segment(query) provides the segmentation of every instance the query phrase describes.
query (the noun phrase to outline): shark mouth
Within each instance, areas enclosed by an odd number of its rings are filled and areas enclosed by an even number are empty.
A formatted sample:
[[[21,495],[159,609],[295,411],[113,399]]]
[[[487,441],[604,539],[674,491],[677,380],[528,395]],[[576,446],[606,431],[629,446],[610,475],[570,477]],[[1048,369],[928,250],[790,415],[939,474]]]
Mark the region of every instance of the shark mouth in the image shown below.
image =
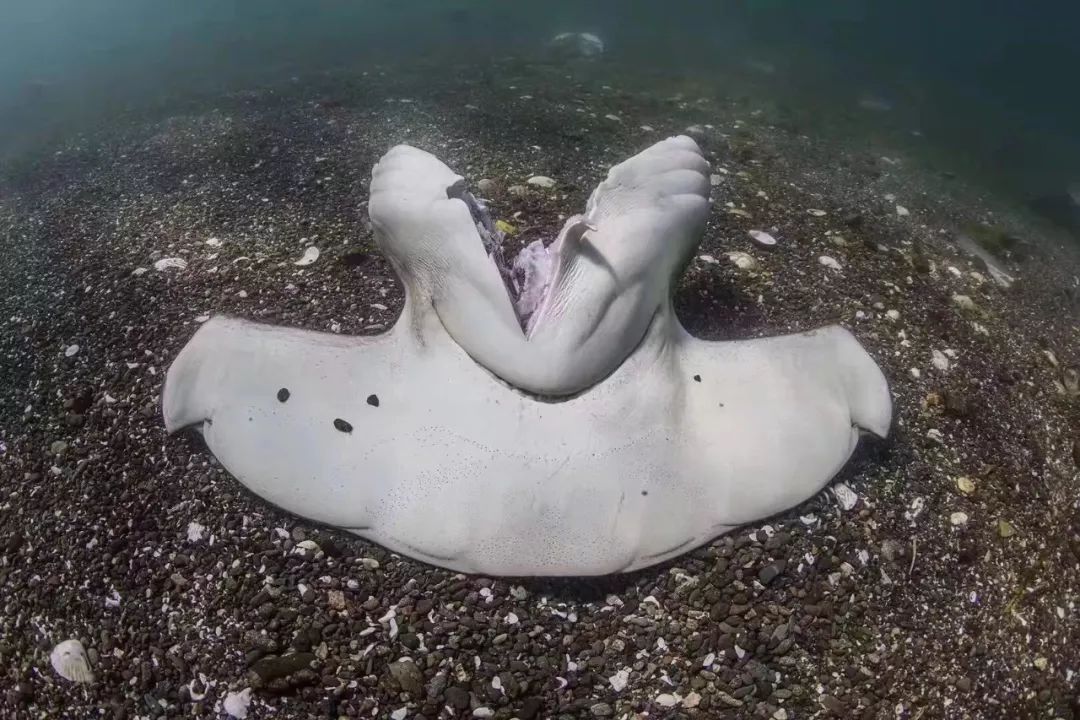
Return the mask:
[[[510,260],[506,257],[505,236],[493,220],[486,202],[472,193],[463,179],[446,189],[448,198],[461,200],[467,206],[485,250],[503,282],[521,327],[527,338],[531,335],[537,313],[547,299],[555,278],[561,254],[570,250],[567,238],[580,239],[586,230],[596,230],[595,226],[587,222],[585,216],[575,215],[568,219],[555,241],[534,240],[522,249]]]

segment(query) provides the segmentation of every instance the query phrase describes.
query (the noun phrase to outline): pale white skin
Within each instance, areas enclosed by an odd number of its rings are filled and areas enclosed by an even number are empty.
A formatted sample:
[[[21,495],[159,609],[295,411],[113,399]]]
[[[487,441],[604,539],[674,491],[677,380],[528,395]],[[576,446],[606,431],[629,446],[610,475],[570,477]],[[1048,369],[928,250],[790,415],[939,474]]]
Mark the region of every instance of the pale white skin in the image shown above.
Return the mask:
[[[197,426],[224,467],[259,496],[295,514],[357,533],[400,553],[455,570],[493,575],[597,575],[642,568],[682,553],[736,527],[788,509],[819,492],[851,456],[862,429],[884,437],[890,424],[891,402],[884,376],[850,333],[835,327],[793,336],[738,342],[704,342],[686,334],[671,310],[667,277],[660,283],[648,275],[678,270],[671,252],[694,247],[653,239],[661,249],[643,266],[642,252],[620,254],[618,242],[600,243],[601,233],[620,226],[597,216],[597,242],[617,278],[639,276],[644,289],[603,314],[574,313],[574,303],[623,301],[568,281],[567,334],[586,333],[571,346],[554,326],[537,353],[575,352],[595,369],[611,363],[601,380],[560,401],[543,401],[512,386],[502,372],[476,360],[487,352],[507,359],[526,355],[516,344],[500,356],[497,344],[484,346],[488,335],[504,340],[522,334],[511,305],[490,302],[506,293],[478,238],[446,246],[437,221],[453,220],[459,202],[433,199],[445,179],[402,171],[391,183],[386,173],[372,188],[372,214],[381,243],[405,282],[407,298],[395,328],[380,337],[346,337],[217,318],[202,326],[168,372],[163,400],[167,429]],[[694,227],[698,220],[696,202],[666,206],[654,227]],[[529,377],[527,365],[524,380],[543,384],[558,376]],[[650,285],[663,289],[655,308],[650,301]],[[336,429],[334,419],[349,422],[351,433]],[[378,204],[379,193],[389,193],[396,202]],[[580,275],[595,283],[591,262]],[[277,398],[281,387],[290,391],[286,403]],[[426,209],[410,215],[409,202]]]

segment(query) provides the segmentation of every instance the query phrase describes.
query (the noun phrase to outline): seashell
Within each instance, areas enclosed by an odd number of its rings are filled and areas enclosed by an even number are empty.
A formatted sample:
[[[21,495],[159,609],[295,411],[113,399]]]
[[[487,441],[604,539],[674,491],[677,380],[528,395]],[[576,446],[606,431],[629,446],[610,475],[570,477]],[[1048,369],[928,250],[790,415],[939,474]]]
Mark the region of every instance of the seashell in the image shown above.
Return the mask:
[[[214,237],[209,237],[205,242],[205,244],[211,247],[219,247],[222,245],[222,241],[218,238]]]
[[[811,216],[818,217],[823,217],[827,215],[826,211],[818,209],[808,209],[807,211]]]
[[[171,269],[183,270],[187,268],[187,261],[179,257],[171,257],[158,260],[153,264],[156,271],[161,272]]]
[[[748,233],[752,240],[759,245],[765,247],[774,247],[777,243],[776,239],[770,234],[766,232],[758,230],[750,230]]]
[[[310,556],[319,555],[322,551],[319,545],[313,541],[309,540],[304,540],[297,543],[292,550],[292,554],[298,554],[304,556],[312,555]]]
[[[60,643],[54,647],[50,655],[50,661],[54,670],[62,677],[72,682],[81,683],[93,683],[94,677],[86,652],[80,641],[74,639],[70,639]]]
[[[64,353],[65,357],[69,358],[72,357],[78,353],[80,349],[80,346],[76,344],[72,344],[65,349]]]
[[[751,270],[757,267],[757,261],[749,254],[742,252],[735,251],[728,254],[728,259],[741,270]]]
[[[298,266],[307,266],[312,264],[318,260],[320,256],[320,250],[314,246],[309,246],[304,252],[303,256],[292,264]]]
[[[537,175],[529,178],[526,182],[531,185],[549,189],[555,187],[556,183],[551,177]]]

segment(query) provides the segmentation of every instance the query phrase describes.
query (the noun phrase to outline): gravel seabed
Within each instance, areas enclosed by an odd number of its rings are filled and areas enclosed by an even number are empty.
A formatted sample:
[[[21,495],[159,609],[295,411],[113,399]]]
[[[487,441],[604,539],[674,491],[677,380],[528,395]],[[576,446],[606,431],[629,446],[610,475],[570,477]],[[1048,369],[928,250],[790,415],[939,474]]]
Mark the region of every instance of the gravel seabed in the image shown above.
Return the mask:
[[[0,715],[11,718],[219,717],[227,694],[252,688],[248,718],[896,718],[1080,718],[1080,445],[1080,403],[1069,370],[1080,365],[1080,252],[1044,227],[934,166],[938,159],[909,150],[919,141],[819,133],[751,93],[592,66],[530,64],[512,59],[481,68],[382,68],[367,68],[192,102],[164,116],[126,118],[58,145],[0,187]],[[402,301],[399,283],[373,245],[365,205],[372,164],[397,141],[429,149],[471,180],[493,179],[492,210],[518,227],[520,242],[554,234],[613,163],[691,125],[716,172],[715,205],[704,239],[676,294],[679,316],[693,333],[714,339],[764,336],[840,322],[857,335],[891,379],[897,420],[889,442],[865,444],[838,478],[859,496],[849,510],[829,491],[784,515],[725,536],[671,563],[629,575],[583,580],[492,579],[447,573],[285,514],[254,497],[221,469],[193,434],[165,436],[158,402],[165,370],[200,322],[217,313],[344,334],[377,333],[393,324]],[[1017,281],[1006,290],[954,242],[956,230],[974,221],[1005,228],[1025,242],[1001,262]],[[83,641],[97,677],[90,686],[65,682],[49,667],[49,649],[69,637]],[[755,246],[748,230],[768,230],[779,242],[771,251]],[[515,188],[537,173],[556,179],[555,189]],[[739,269],[727,255],[737,251],[753,256],[753,269]],[[155,270],[156,259],[185,258],[187,268]],[[322,250],[315,264],[294,266],[310,244]]]

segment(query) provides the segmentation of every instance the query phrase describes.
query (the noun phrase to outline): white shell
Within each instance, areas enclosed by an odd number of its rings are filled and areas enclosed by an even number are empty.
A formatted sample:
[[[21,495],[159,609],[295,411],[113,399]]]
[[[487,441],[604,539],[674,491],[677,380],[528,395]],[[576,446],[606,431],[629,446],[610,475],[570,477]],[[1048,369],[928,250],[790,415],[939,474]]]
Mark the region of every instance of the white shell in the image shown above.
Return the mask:
[[[187,261],[179,257],[162,258],[154,263],[155,270],[162,272],[169,269],[183,270],[187,268]]]
[[[205,242],[205,244],[211,247],[219,247],[222,245],[222,241],[218,238],[214,237],[209,237]]]
[[[65,349],[64,355],[68,358],[72,357],[78,353],[80,349],[80,346],[76,344],[72,344]]]
[[[740,269],[745,270],[751,270],[757,267],[757,261],[750,254],[743,252],[735,251],[728,254],[728,259]]]
[[[538,176],[530,177],[527,181],[528,184],[544,188],[553,188],[556,184],[555,180],[546,176]]]
[[[222,709],[231,717],[239,720],[243,720],[247,718],[249,708],[251,700],[251,688],[246,688],[239,692],[229,692],[226,696],[222,704]]]
[[[748,233],[752,240],[758,244],[765,247],[774,247],[777,243],[776,239],[770,234],[766,232],[758,230],[750,230]]]
[[[947,371],[950,367],[950,362],[947,356],[942,352],[936,349],[932,349],[932,363],[934,367],[941,371]]]
[[[828,213],[826,211],[818,209],[808,209],[807,211],[811,216],[818,217],[824,217]]]
[[[54,647],[50,655],[50,661],[54,670],[62,677],[70,681],[78,683],[93,683],[94,675],[84,648],[80,641],[74,639],[70,639],[60,643]]]
[[[320,250],[314,246],[310,246],[305,250],[301,259],[297,260],[293,264],[297,266],[307,266],[312,264],[318,260],[320,256]]]

